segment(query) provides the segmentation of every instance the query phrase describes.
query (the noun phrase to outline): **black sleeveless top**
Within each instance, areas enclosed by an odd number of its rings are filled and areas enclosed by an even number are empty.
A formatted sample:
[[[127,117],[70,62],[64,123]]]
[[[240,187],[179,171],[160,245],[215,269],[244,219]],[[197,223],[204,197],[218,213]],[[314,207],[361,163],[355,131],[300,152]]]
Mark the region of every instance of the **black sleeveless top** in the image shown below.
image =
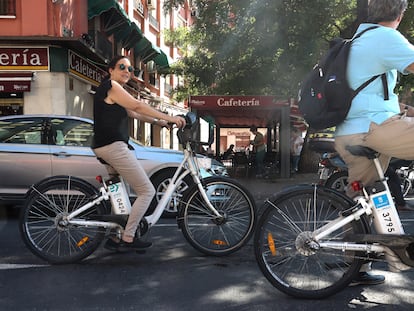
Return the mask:
[[[94,98],[94,140],[92,148],[96,148],[105,146],[117,141],[123,141],[127,143],[129,139],[128,116],[127,112],[125,108],[115,103],[113,104],[107,104],[104,100],[108,95],[108,91],[112,88],[111,80],[105,79],[99,86],[96,91]]]

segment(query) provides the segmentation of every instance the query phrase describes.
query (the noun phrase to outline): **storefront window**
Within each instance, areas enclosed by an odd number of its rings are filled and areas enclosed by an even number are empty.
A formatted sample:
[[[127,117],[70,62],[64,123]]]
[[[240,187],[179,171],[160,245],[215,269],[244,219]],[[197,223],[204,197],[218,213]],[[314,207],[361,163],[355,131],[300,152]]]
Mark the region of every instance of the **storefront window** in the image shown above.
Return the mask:
[[[0,116],[15,115],[19,115],[23,114],[23,93],[10,94],[8,93],[0,93]]]

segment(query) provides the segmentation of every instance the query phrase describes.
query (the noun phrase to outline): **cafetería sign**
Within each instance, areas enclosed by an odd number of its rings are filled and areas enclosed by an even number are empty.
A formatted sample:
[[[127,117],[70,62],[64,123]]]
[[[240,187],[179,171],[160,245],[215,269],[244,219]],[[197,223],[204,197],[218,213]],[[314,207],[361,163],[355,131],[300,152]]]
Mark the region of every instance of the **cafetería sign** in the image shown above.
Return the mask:
[[[248,95],[244,96],[234,95],[210,95],[208,96],[191,96],[189,99],[189,107],[193,110],[197,111],[197,115],[201,117],[210,118],[214,119],[215,124],[225,127],[237,126],[238,127],[255,125],[259,127],[265,127],[268,123],[280,119],[281,112],[288,110],[290,105],[289,100],[283,100],[275,96],[255,95]]]
[[[45,71],[49,70],[49,62],[48,47],[0,47],[0,93],[18,93],[30,91],[32,78],[33,78],[33,71]]]
[[[220,96],[213,95],[209,96],[191,96],[189,102],[190,106],[196,109],[202,110],[205,109],[216,109],[220,110],[225,109],[248,108],[254,108],[252,109],[262,108],[266,108],[271,109],[277,107],[285,106],[289,106],[289,102],[285,101],[279,101],[273,96]]]
[[[69,51],[68,58],[69,72],[74,75],[94,85],[99,85],[104,77],[108,73],[77,54],[72,51]]]
[[[0,47],[0,70],[9,70],[7,71],[16,70],[48,70],[49,68],[48,47],[32,47],[28,48],[24,47]]]

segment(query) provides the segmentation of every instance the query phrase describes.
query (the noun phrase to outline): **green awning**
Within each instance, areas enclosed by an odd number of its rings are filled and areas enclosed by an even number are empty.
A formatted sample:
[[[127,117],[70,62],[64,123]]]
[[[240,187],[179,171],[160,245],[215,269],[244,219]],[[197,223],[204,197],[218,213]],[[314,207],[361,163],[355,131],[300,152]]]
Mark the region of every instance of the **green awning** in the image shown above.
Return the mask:
[[[88,0],[88,19],[92,19],[94,17],[102,14],[102,13],[107,11],[111,9],[115,9],[121,14],[128,20],[129,20],[127,13],[124,10],[116,0]]]
[[[104,15],[103,31],[109,35],[116,33],[117,39],[119,35],[121,41],[125,34],[129,34],[131,28],[131,23],[127,14],[120,4],[115,0],[88,0],[88,19],[91,19],[102,14]]]
[[[145,37],[144,37],[135,45],[134,49],[135,55],[140,57],[143,62],[146,63],[151,60],[156,56],[161,53],[161,51],[158,47],[154,45]]]
[[[129,31],[125,31],[121,30],[117,31],[114,35],[118,38],[117,39],[121,41],[123,45],[123,47],[129,50],[131,48],[141,40],[144,38],[144,37],[141,30],[136,23],[132,22],[130,26],[130,27]]]
[[[130,21],[128,15],[119,3],[115,0],[88,0],[88,20],[100,15],[103,15],[103,31],[108,35],[114,35],[117,40],[121,42],[124,48],[129,49],[134,48],[135,57],[139,56],[144,63],[146,63],[151,60],[155,62],[158,68],[169,68],[169,58],[161,49],[149,41],[143,34],[141,30],[136,23]]]
[[[155,56],[153,60],[156,63],[157,67],[161,69],[168,68],[169,66],[170,60],[169,62],[169,58],[161,49],[161,53],[160,54]]]
[[[144,36],[134,47],[135,57],[139,56],[144,63],[153,60],[157,66],[158,69],[164,69],[169,68],[170,59],[167,54],[166,54],[157,46],[153,44]]]

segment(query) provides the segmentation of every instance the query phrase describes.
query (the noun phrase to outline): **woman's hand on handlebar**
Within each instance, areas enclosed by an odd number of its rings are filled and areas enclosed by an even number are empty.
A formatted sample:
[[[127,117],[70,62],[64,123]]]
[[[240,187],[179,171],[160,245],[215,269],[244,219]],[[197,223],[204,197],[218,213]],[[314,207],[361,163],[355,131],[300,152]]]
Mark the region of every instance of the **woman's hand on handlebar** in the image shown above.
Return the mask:
[[[155,123],[158,125],[162,127],[165,127],[169,129],[171,127],[171,123],[165,120],[159,120]]]
[[[173,116],[170,122],[168,123],[172,123],[175,124],[177,128],[184,128],[186,124],[186,120],[183,117],[179,116]]]

